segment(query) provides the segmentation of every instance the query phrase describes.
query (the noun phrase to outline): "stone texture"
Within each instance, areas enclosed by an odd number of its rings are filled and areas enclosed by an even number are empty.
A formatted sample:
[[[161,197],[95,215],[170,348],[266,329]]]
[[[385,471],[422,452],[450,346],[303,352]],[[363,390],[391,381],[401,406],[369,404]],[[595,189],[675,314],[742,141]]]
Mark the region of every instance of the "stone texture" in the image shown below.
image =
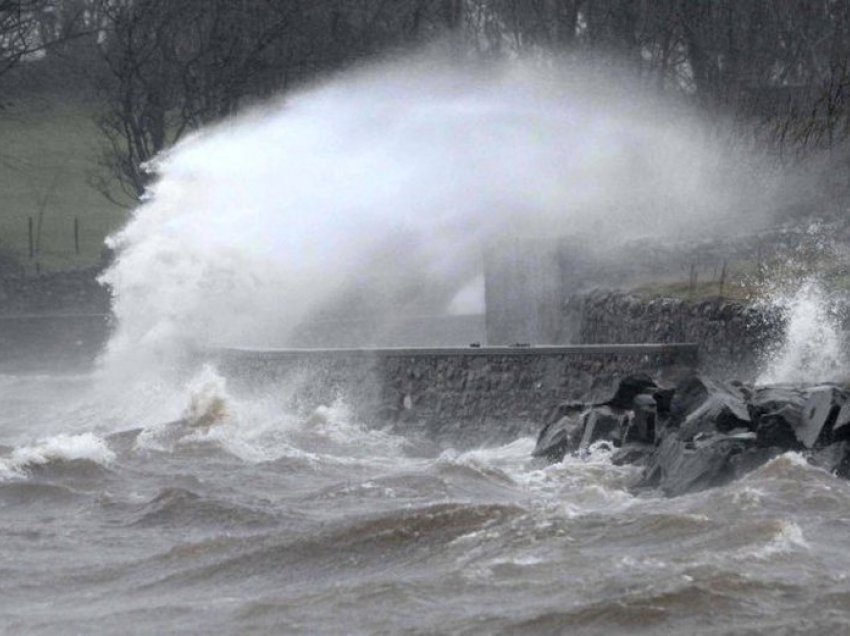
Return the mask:
[[[511,440],[521,435],[537,434],[541,424],[556,420],[571,412],[570,401],[601,402],[611,397],[620,379],[639,371],[655,377],[675,379],[691,371],[693,362],[674,352],[647,354],[639,349],[617,353],[590,351],[582,353],[562,354],[535,351],[480,355],[460,349],[438,355],[353,352],[221,352],[215,360],[234,383],[255,386],[262,383],[274,383],[282,395],[290,395],[290,407],[306,411],[341,398],[365,421],[384,423],[411,435],[423,434],[459,445]]]
[[[614,448],[613,463],[645,466],[637,487],[657,489],[669,496],[677,496],[725,484],[754,470],[782,452],[803,451],[810,462],[842,477],[850,476],[850,442],[845,437],[846,426],[839,416],[848,399],[848,390],[838,385],[748,387],[740,383],[724,384],[696,374],[683,379],[674,388],[669,410],[659,413],[657,400],[649,383],[643,380],[646,390],[633,398],[627,407],[611,406],[614,399],[600,405],[592,405],[578,418],[573,418],[560,438],[541,436],[534,454],[557,462],[571,451],[580,458],[591,442],[604,441]],[[658,417],[651,436],[647,425],[636,435],[629,434],[642,415]],[[616,393],[634,382],[634,378],[625,378]]]
[[[582,344],[605,343],[635,343],[694,342],[699,344],[702,368],[714,374],[751,379],[759,368],[762,354],[776,345],[782,337],[784,324],[779,311],[718,299],[693,302],[665,298],[645,300],[623,292],[598,290],[574,295],[565,300],[563,311],[565,341]]]

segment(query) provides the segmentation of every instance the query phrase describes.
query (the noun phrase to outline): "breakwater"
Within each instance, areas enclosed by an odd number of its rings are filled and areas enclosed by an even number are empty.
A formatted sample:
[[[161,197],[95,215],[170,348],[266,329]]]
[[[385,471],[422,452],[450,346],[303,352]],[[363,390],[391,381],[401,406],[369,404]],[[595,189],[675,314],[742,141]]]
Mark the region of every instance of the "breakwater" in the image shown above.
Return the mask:
[[[276,350],[216,349],[205,353],[232,382],[251,388],[273,383],[292,398],[290,406],[304,413],[340,399],[363,420],[384,422],[401,431],[422,432],[437,438],[448,436],[471,443],[509,439],[536,432],[544,418],[563,401],[601,399],[607,396],[620,378],[630,373],[643,372],[673,379],[697,366],[697,345],[686,343],[528,347]]]

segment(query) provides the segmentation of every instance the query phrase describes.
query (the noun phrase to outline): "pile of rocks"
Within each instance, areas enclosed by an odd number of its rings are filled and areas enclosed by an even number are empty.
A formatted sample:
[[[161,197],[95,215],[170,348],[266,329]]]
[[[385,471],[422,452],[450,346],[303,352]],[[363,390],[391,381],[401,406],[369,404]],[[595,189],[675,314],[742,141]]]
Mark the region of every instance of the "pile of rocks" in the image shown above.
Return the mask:
[[[563,403],[553,410],[540,434],[533,455],[554,462],[561,461],[568,453],[585,454],[592,444],[603,443],[614,447],[613,461],[618,464],[636,464],[644,467],[637,488],[657,488],[670,497],[727,483],[755,469],[781,453],[792,450],[804,453],[811,462],[845,478],[850,476],[850,394],[843,386],[830,384],[813,386],[783,385],[751,386],[736,382],[727,384],[697,375],[689,377],[671,388],[661,387],[647,374],[625,376],[611,400],[599,404]]]

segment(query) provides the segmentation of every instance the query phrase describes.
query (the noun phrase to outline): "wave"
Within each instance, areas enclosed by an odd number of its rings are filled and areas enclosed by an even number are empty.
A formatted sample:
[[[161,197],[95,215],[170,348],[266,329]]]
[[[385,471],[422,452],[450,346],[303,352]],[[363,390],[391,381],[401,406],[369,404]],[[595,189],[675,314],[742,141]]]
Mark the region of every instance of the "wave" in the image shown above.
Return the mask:
[[[524,508],[508,505],[484,504],[444,503],[413,509],[401,509],[375,516],[334,522],[337,527],[293,538],[268,535],[245,540],[241,545],[241,553],[234,556],[228,555],[214,563],[190,566],[151,585],[172,584],[181,587],[187,584],[207,585],[223,580],[231,585],[242,579],[264,576],[286,583],[296,581],[303,576],[309,576],[313,582],[326,577],[366,577],[370,570],[386,571],[391,568],[397,575],[407,567],[414,567],[424,558],[433,558],[435,546],[447,544],[460,536],[505,523],[525,513]],[[339,568],[341,563],[356,567]]]
[[[200,495],[190,490],[172,487],[161,490],[154,498],[131,511],[132,521],[127,525],[143,527],[175,527],[192,526],[206,528],[251,528],[267,525],[274,522],[275,517],[268,513],[243,506]]]
[[[42,439],[34,444],[15,447],[8,456],[0,459],[0,480],[5,479],[23,478],[33,471],[50,468],[80,473],[107,466],[115,460],[116,455],[101,437],[90,432],[74,435],[62,434]]]
[[[81,497],[79,493],[63,485],[26,482],[19,481],[0,482],[0,500],[3,506],[27,506],[35,504],[60,505],[76,501]]]
[[[772,625],[771,619],[753,620],[751,610],[754,600],[760,596],[767,599],[780,594],[788,595],[800,593],[798,587],[773,581],[762,581],[729,571],[702,572],[695,576],[685,575],[668,580],[648,582],[636,589],[605,599],[576,605],[572,608],[544,610],[536,615],[512,623],[506,628],[491,630],[496,633],[609,633],[614,631],[631,630],[671,633],[726,633],[722,625],[735,625],[735,632],[747,627],[756,631]],[[786,615],[781,626],[795,632]]]

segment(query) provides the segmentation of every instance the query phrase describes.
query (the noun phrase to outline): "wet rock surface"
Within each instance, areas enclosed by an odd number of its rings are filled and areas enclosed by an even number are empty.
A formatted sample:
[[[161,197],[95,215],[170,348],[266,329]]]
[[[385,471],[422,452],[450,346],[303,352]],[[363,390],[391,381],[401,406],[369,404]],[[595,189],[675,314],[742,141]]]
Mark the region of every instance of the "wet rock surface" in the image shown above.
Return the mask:
[[[583,405],[574,402],[560,406],[541,431],[532,455],[554,462],[562,461],[567,454],[584,455],[594,443],[604,442],[614,447],[613,463],[644,466],[636,489],[654,488],[669,496],[677,496],[725,484],[746,474],[786,451],[803,452],[810,462],[838,476],[847,478],[850,474],[850,394],[844,386],[829,384],[810,386],[798,385],[750,386],[740,383],[725,383],[700,375],[686,377],[674,387],[662,387],[644,374],[633,374],[622,379],[613,397],[607,402]]]

